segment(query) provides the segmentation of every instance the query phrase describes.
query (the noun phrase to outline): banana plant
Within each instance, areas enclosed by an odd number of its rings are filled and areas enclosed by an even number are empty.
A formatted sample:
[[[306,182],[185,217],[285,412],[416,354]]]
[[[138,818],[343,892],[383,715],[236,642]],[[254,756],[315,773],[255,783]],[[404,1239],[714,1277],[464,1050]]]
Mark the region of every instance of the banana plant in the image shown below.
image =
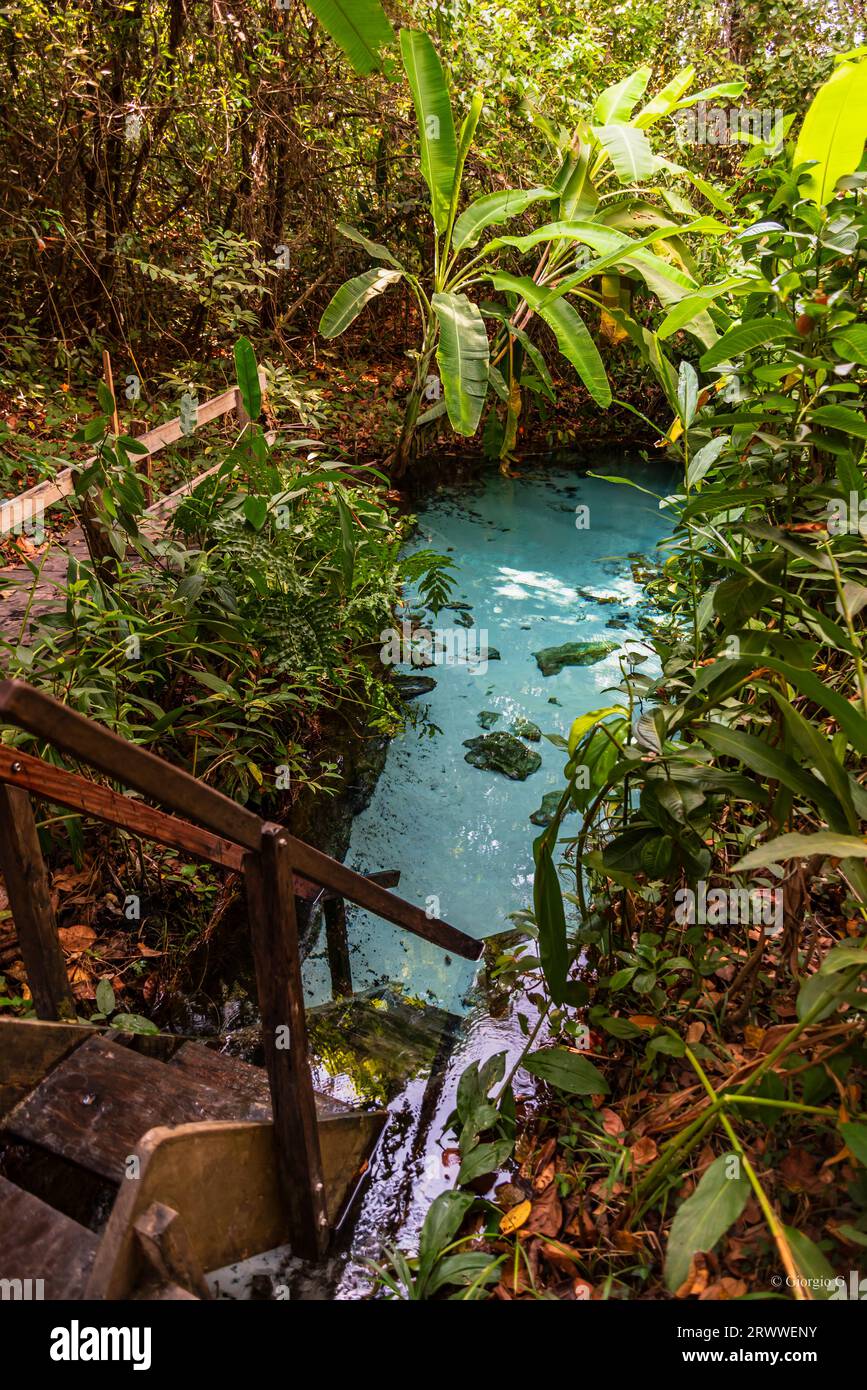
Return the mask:
[[[340,223],[339,232],[365,249],[379,264],[341,285],[322,315],[319,330],[330,339],[344,332],[368,303],[398,283],[406,283],[418,304],[423,332],[392,468],[397,477],[407,468],[417,427],[446,412],[454,432],[469,437],[478,429],[490,386],[506,404],[507,419],[499,454],[506,463],[515,438],[523,382],[549,396],[554,390],[543,359],[526,331],[535,316],[551,328],[561,354],[571,363],[593,400],[604,409],[612,402],[611,386],[594,336],[573,300],[594,311],[606,311],[654,362],[662,350],[648,348],[643,330],[621,307],[609,313],[611,275],[637,275],[666,309],[701,290],[683,236],[689,232],[718,236],[728,229],[715,218],[701,215],[668,190],[651,189],[663,199],[661,208],[637,183],[685,171],[652,153],[644,130],[654,122],[704,97],[741,92],[742,84],[733,83],[685,98],[695,70],[686,68],[634,117],[630,114],[647,86],[650,70],[645,68],[600,94],[594,107],[594,125],[582,121],[570,137],[548,130],[561,154],[561,167],[551,185],[481,195],[459,212],[463,174],[484,101],[477,92],[457,132],[444,73],[431,39],[423,31],[400,31],[400,50],[417,117],[422,173],[428,188],[433,229],[433,263],[426,277],[414,273],[387,247]],[[555,218],[526,236],[499,235],[477,249],[487,228],[505,224],[537,203],[545,205]],[[537,254],[537,265],[529,275],[516,275],[498,267],[502,251]],[[699,307],[686,324],[708,347],[718,336],[708,315]],[[444,398],[420,414],[435,354]],[[506,295],[509,310],[470,298],[467,292],[487,283]],[[688,175],[707,199],[720,209],[727,207],[724,197],[704,181]],[[492,351],[483,310],[498,323]],[[595,283],[603,276],[610,277],[600,290]],[[524,372],[528,358],[536,371]],[[505,380],[499,363],[509,364]]]

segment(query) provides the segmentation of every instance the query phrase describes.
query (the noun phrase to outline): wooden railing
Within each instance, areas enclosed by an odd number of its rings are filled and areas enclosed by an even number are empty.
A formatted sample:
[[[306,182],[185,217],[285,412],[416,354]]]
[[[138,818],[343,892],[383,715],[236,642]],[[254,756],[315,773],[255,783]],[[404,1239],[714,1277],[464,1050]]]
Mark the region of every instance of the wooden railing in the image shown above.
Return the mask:
[[[309,1065],[295,899],[324,891],[341,910],[345,898],[460,957],[477,960],[484,944],[393,894],[377,878],[394,881],[396,873],[365,877],[291,835],[282,825],[266,821],[167,761],[129,742],[22,681],[0,681],[0,721],[17,725],[55,748],[160,804],[161,810],[17,750],[0,745],[0,862],[37,1017],[74,1020],[77,1012],[67,976],[30,794],[244,875],[267,1072],[272,1096],[274,1130],[294,1249],[306,1258],[324,1254],[329,1234],[314,1095]],[[341,952],[331,940],[332,969]],[[330,914],[329,935],[339,919]]]
[[[51,478],[33,486],[15,498],[0,501],[0,535],[10,532],[24,520],[28,520],[59,504],[74,493],[76,475],[88,469],[97,460],[95,455],[80,464],[61,470]],[[196,408],[196,428],[234,411],[240,425],[249,421],[238,387],[234,387],[204,402]],[[186,431],[179,416],[138,437],[137,442],[147,450],[146,455],[136,455],[137,462],[144,458],[148,466],[152,456],[180,439]],[[154,502],[146,509],[145,516],[158,520],[173,510],[186,494],[221,465],[216,465],[165,497]],[[260,387],[265,388],[265,372],[259,368]]]

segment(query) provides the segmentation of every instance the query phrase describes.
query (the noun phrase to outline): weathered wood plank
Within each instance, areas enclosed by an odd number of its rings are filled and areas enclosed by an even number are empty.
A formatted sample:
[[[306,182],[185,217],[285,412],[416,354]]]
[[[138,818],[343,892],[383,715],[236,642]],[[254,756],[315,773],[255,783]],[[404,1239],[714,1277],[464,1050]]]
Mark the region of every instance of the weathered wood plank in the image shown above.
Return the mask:
[[[140,1180],[122,1185],[98,1249],[86,1293],[87,1298],[112,1300],[129,1297],[142,1277],[143,1263],[133,1229],[138,1216],[157,1200],[179,1212],[199,1264],[206,1273],[286,1243],[289,1217],[278,1172],[273,1125],[266,1123],[205,1123],[153,1129],[135,1149],[140,1163]],[[320,1121],[320,1134],[328,1208],[337,1218],[354,1192],[386,1118],[385,1111],[339,1114]]]
[[[324,916],[327,954],[332,988],[332,994],[335,999],[353,993],[351,966],[348,941],[345,900],[336,896],[324,905]]]
[[[43,1281],[42,1293],[47,1300],[75,1299],[82,1296],[99,1241],[94,1233],[0,1175],[0,1275],[4,1280]],[[41,1294],[30,1285],[29,1298],[37,1298]],[[25,1297],[29,1295],[26,1287],[22,1291]]]
[[[202,1300],[210,1300],[211,1293],[181,1217],[177,1211],[161,1202],[154,1202],[135,1220],[134,1231],[143,1255],[161,1285],[176,1284]]]
[[[245,858],[245,877],[266,1067],[269,1077],[280,1174],[290,1218],[290,1240],[297,1253],[305,1259],[319,1259],[329,1243],[328,1218],[313,1088],[309,1063],[301,965],[293,890],[293,873],[287,833],[279,826],[268,826],[262,835],[262,850]]]
[[[64,955],[58,938],[48,878],[40,848],[35,820],[27,792],[20,788],[0,785],[0,864],[27,974],[27,979],[38,1018],[75,1021],[77,1011],[67,976]]]

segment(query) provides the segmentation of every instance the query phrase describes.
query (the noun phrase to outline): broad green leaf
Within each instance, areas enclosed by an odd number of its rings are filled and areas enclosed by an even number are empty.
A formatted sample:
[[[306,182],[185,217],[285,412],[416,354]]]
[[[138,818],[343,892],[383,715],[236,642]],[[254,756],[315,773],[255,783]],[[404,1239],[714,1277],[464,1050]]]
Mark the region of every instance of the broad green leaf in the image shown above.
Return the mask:
[[[422,1283],[426,1282],[439,1255],[453,1240],[467,1212],[475,1199],[473,1194],[450,1190],[439,1194],[432,1203],[425,1218],[421,1233],[419,1247],[419,1278]]]
[[[836,353],[844,360],[853,362],[863,366],[867,366],[867,323],[851,324],[851,325],[831,335],[830,343]]]
[[[106,1015],[110,1014],[115,1008],[116,1000],[114,992],[108,979],[101,979],[97,984],[95,993],[97,1006],[100,1012]]]
[[[810,161],[817,161],[801,185],[801,191],[814,203],[822,207],[832,200],[839,179],[854,172],[861,161],[867,136],[867,59],[856,63],[842,63],[817,93],[807,111],[795,149],[793,160],[795,166]]]
[[[557,872],[553,862],[549,835],[547,831],[533,842],[533,850],[535,865],[533,888],[534,910],[539,937],[539,957],[548,990],[554,1003],[561,1004],[565,998],[568,964],[568,952],[564,904]]]
[[[323,313],[319,325],[320,332],[327,338],[339,336],[355,319],[369,301],[383,292],[402,278],[402,272],[398,270],[375,267],[344,283],[335,294]]]
[[[234,345],[234,355],[236,370],[236,378],[246,412],[252,421],[256,421],[261,413],[261,389],[258,374],[258,366],[254,350],[248,339],[242,336]]]
[[[516,293],[553,329],[561,352],[575,368],[594,400],[601,406],[606,407],[611,403],[612,393],[601,357],[586,326],[578,313],[562,298],[550,299],[550,292],[540,287],[527,277],[516,277],[504,272],[495,272],[490,276],[497,289]]]
[[[476,245],[483,230],[489,226],[501,224],[522,213],[535,201],[550,200],[555,196],[553,189],[538,187],[527,190],[509,190],[482,196],[473,201],[460,215],[455,222],[452,243],[453,249],[458,250]]]
[[[488,1143],[478,1144],[465,1156],[461,1164],[457,1180],[459,1185],[467,1184],[479,1177],[497,1170],[508,1160],[512,1153],[513,1143],[511,1139],[501,1139]]]
[[[685,430],[689,430],[694,418],[697,407],[699,390],[698,378],[694,368],[690,362],[685,360],[680,363],[678,375],[678,404],[680,418]]]
[[[860,1164],[867,1167],[867,1125],[860,1123],[839,1123],[838,1128],[847,1147]]]
[[[737,759],[743,766],[769,781],[776,780],[833,817],[842,815],[841,809],[829,788],[785,753],[754,735],[719,724],[696,725],[695,734],[716,753]]]
[[[455,179],[457,156],[455,132],[448,90],[440,60],[429,37],[421,31],[402,29],[399,34],[403,63],[412,92],[419,130],[421,170],[430,192],[432,215],[437,233],[442,234],[447,228]]]
[[[623,715],[623,706],[609,706],[590,711],[578,717],[572,723],[568,738],[568,750],[570,757],[574,755],[576,749],[589,730],[595,726],[608,715],[613,713]]]
[[[863,415],[852,409],[839,405],[828,405],[819,407],[812,411],[810,416],[811,422],[833,429],[842,431],[854,436],[867,439],[867,423]]]
[[[687,1279],[692,1258],[698,1252],[709,1253],[742,1213],[751,1192],[749,1181],[741,1171],[741,1163],[735,1154],[725,1154],[717,1158],[704,1173],[693,1194],[679,1206],[671,1226],[664,1268],[665,1283],[670,1292],[676,1292]]]
[[[641,67],[627,77],[607,88],[597,97],[593,110],[593,118],[602,126],[606,126],[610,123],[627,121],[640,97],[644,94],[651,76],[651,67]]]
[[[483,1250],[467,1250],[445,1257],[437,1263],[426,1286],[428,1297],[441,1288],[451,1285],[469,1285],[479,1282],[486,1284],[500,1278],[499,1267],[504,1257],[495,1255]]]
[[[680,71],[642,109],[634,120],[635,126],[644,130],[669,113],[691,85],[695,78],[696,70],[693,66],[688,66]]]
[[[816,854],[841,859],[852,858],[867,859],[867,840],[852,836],[827,831],[810,834],[790,833],[774,838],[758,848],[751,851],[733,866],[732,872],[740,872],[795,858],[806,857]]]
[[[687,481],[689,488],[693,487],[702,480],[726,447],[731,437],[727,434],[722,434],[712,439],[699,450],[695,454],[690,461],[687,473]]]
[[[703,287],[681,300],[669,311],[658,330],[658,337],[665,340],[687,325],[695,314],[704,310],[724,293],[733,288],[743,285],[744,281],[737,277],[731,277],[715,285]]]
[[[130,1033],[150,1035],[155,1035],[159,1033],[157,1025],[151,1021],[137,1014],[116,1013],[110,1022],[111,1028]]]
[[[475,91],[469,109],[462,123],[458,140],[449,214],[448,227],[453,229],[460,199],[460,192],[465,164],[482,111],[484,100],[482,92]],[[444,254],[448,254],[448,239]]]
[[[701,370],[707,370],[719,363],[732,360],[741,353],[752,350],[760,346],[794,336],[794,331],[790,323],[778,318],[765,317],[737,324],[726,332],[700,359]]]
[[[243,501],[243,514],[246,521],[257,531],[261,531],[268,514],[268,502],[266,498],[254,495],[248,495]]]
[[[395,43],[395,34],[378,0],[305,0],[324,28],[345,53],[355,71],[363,75],[382,69],[383,64],[382,52]]]
[[[593,134],[610,158],[618,179],[622,184],[631,184],[647,178],[657,170],[657,160],[643,131],[635,127],[622,124],[593,126]]]
[[[355,228],[343,222],[338,222],[335,229],[347,239],[361,246],[375,259],[384,260],[399,270],[404,271],[404,268],[385,245],[371,240]]]
[[[522,1065],[528,1072],[568,1093],[578,1095],[591,1095],[608,1094],[609,1086],[605,1078],[596,1066],[585,1057],[564,1048],[554,1047],[534,1052],[524,1058]]]
[[[437,349],[437,358],[451,425],[457,433],[467,436],[474,434],[478,425],[488,388],[489,348],[486,328],[478,307],[463,294],[436,293],[431,302],[440,324],[440,337]]]
[[[783,1233],[788,1243],[800,1275],[809,1282],[813,1298],[820,1300],[830,1298],[835,1289],[839,1287],[840,1279],[822,1251],[811,1238],[791,1226],[783,1225]]]

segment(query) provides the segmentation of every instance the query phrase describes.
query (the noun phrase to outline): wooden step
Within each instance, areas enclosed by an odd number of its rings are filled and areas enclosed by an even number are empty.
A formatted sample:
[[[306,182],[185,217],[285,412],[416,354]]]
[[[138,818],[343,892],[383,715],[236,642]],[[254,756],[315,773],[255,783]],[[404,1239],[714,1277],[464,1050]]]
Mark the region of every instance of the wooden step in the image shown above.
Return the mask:
[[[52,1300],[81,1297],[94,1259],[99,1237],[0,1175],[0,1234],[2,1238],[2,1267],[0,1271],[3,1280],[43,1281],[42,1291],[33,1281],[29,1290],[24,1283],[21,1292],[4,1293],[3,1297],[40,1296]]]
[[[190,1081],[217,1089],[227,1096],[234,1096],[240,1103],[257,1104],[263,1107],[271,1118],[271,1102],[267,1076],[263,1069],[196,1042],[186,1042],[173,1056],[168,1066],[179,1069]],[[338,1100],[322,1095],[316,1095],[317,1113],[320,1119],[326,1116],[351,1112],[351,1108]]]
[[[30,1143],[118,1185],[125,1176],[125,1163],[148,1129],[205,1121],[235,1121],[270,1120],[272,1110],[262,1094],[258,1076],[251,1080],[244,1064],[215,1054],[203,1063],[199,1044],[186,1063],[163,1064],[100,1036],[91,1037],[61,1062],[4,1118],[0,1136]],[[222,1090],[222,1074],[231,1071],[235,1078],[231,1091]],[[215,1085],[199,1079],[207,1067]],[[332,1102],[327,1102],[326,1113],[332,1113]]]

